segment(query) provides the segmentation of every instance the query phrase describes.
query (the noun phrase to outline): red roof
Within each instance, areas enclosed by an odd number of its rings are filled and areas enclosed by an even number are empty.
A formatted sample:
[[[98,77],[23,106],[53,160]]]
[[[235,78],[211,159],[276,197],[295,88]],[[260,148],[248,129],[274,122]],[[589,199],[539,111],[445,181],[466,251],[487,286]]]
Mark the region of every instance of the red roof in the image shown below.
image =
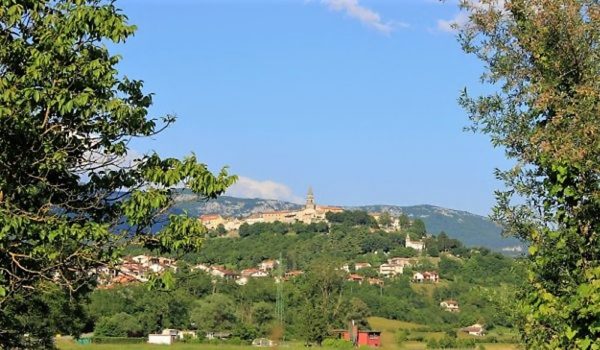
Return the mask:
[[[351,274],[348,276],[348,280],[358,281],[359,279],[360,281],[364,280],[364,277],[360,275],[356,274]]]
[[[300,270],[292,270],[294,271],[290,271],[285,274],[287,276],[298,276],[304,274],[304,272]]]
[[[268,215],[285,214],[292,213],[292,211],[286,210],[282,211],[273,211],[265,212],[261,213],[264,215]]]
[[[260,270],[255,268],[248,268],[250,269],[245,269],[241,271],[241,275],[247,277],[257,272],[260,272]]]
[[[205,215],[201,215],[200,218],[203,221],[205,221],[217,219],[221,216],[218,214],[207,214]]]

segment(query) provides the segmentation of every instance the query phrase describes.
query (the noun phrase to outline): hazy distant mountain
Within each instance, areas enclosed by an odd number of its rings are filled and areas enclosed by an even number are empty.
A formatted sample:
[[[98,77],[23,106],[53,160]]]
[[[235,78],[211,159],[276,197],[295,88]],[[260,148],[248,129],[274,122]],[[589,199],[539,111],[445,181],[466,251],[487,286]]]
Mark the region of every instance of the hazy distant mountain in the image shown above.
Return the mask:
[[[433,234],[437,234],[441,231],[445,231],[450,237],[458,239],[468,246],[483,246],[510,254],[515,254],[521,252],[523,244],[518,239],[501,237],[502,228],[485,217],[464,211],[443,208],[431,205],[400,206],[384,205],[367,205],[347,209],[359,209],[371,212],[379,212],[386,211],[393,215],[405,214],[412,218],[420,218],[425,222],[428,232]]]
[[[187,210],[190,215],[196,216],[204,214],[210,214],[214,213],[229,217],[240,217],[247,216],[251,214],[269,211],[290,210],[300,209],[301,205],[288,202],[275,200],[255,199],[240,198],[225,196],[221,196],[215,200],[205,201],[198,199],[196,195],[186,193],[176,197],[176,209]]]
[[[518,254],[522,248],[521,242],[514,238],[505,238],[501,236],[501,228],[485,217],[467,212],[428,205],[404,206],[382,205],[367,205],[354,207],[343,207],[347,209],[365,210],[371,212],[387,211],[394,215],[404,213],[410,217],[423,219],[430,233],[437,234],[443,230],[451,237],[458,239],[468,246],[483,246],[498,251],[502,251],[508,254]],[[197,216],[204,214],[218,213],[224,216],[230,216],[239,217],[266,211],[293,210],[301,208],[299,204],[276,200],[250,199],[222,196],[215,200],[207,201],[200,200],[194,195],[185,192],[177,197],[175,210],[186,210],[190,215]]]

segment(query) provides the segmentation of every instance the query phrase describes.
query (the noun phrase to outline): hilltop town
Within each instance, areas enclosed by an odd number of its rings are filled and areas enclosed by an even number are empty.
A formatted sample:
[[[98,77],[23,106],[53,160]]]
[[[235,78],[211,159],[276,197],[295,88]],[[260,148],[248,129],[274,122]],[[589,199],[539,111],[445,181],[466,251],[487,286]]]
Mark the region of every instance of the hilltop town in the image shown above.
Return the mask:
[[[210,229],[217,229],[221,224],[226,231],[237,230],[242,224],[269,223],[277,222],[286,223],[290,223],[299,222],[307,224],[326,221],[326,215],[328,212],[335,213],[343,212],[342,207],[316,205],[312,188],[309,188],[306,198],[306,202],[303,208],[299,210],[288,210],[272,211],[257,213],[246,217],[240,218],[229,217],[225,218],[218,214],[209,214],[201,215],[200,219],[204,226]]]

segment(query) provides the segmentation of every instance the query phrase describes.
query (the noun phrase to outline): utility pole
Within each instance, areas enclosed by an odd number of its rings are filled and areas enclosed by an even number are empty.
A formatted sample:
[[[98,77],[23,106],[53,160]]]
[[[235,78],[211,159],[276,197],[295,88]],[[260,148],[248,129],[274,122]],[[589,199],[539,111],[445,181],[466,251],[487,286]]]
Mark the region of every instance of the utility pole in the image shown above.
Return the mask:
[[[285,271],[284,263],[281,252],[279,258],[279,262],[276,274],[277,287],[276,304],[276,318],[279,325],[281,329],[281,339],[284,340],[285,326],[285,321],[283,287]]]

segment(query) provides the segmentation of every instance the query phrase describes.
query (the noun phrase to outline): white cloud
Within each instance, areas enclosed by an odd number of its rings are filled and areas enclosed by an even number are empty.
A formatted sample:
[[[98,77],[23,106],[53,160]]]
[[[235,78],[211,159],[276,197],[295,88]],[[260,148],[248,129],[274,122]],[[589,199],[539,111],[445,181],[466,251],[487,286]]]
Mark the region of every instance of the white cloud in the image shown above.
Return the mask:
[[[505,0],[488,0],[484,1],[478,0],[469,0],[465,3],[469,8],[465,10],[459,12],[451,19],[447,20],[443,19],[439,19],[437,22],[437,29],[441,31],[451,33],[455,33],[459,29],[463,27],[468,24],[469,20],[469,10],[471,11],[486,10],[490,8],[497,10],[503,11],[505,6]]]
[[[362,23],[383,33],[388,34],[398,27],[408,27],[408,24],[401,22],[384,22],[378,13],[370,9],[359,4],[359,0],[321,0],[321,3],[326,4],[331,10],[339,12],[345,12],[350,17],[358,20]]]
[[[455,33],[457,29],[456,27],[460,28],[467,24],[469,20],[469,16],[467,12],[459,12],[455,17],[449,20],[445,20],[441,19],[437,21],[437,28],[441,31],[451,33]]]
[[[226,194],[231,196],[247,198],[251,198],[272,199],[288,201],[296,203],[301,203],[304,199],[294,194],[292,190],[287,185],[269,180],[262,181],[253,179],[247,177],[239,176],[238,181],[228,189]]]

